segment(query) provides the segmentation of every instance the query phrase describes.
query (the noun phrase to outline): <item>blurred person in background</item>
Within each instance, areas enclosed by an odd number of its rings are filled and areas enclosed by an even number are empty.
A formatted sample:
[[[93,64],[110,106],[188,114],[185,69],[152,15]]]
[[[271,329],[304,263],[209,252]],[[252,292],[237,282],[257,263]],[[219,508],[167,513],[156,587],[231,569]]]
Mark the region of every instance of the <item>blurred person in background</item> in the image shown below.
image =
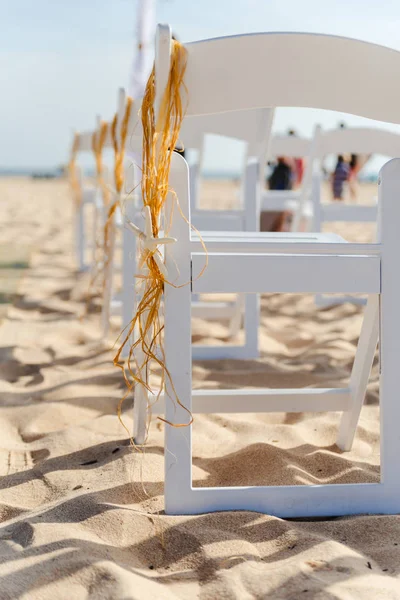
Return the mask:
[[[343,201],[344,184],[349,178],[350,169],[343,156],[339,154],[337,161],[335,169],[331,176],[332,192],[334,201]]]

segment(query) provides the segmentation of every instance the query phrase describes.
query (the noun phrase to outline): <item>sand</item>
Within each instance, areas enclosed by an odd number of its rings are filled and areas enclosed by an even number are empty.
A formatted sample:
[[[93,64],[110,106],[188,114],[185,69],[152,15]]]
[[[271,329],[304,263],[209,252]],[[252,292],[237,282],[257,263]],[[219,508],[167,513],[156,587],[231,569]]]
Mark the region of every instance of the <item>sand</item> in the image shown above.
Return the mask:
[[[363,599],[400,598],[400,519],[396,516],[360,516],[348,518],[286,520],[252,512],[236,512],[184,517],[163,516],[163,424],[154,420],[144,458],[130,450],[128,436],[115,415],[123,390],[121,375],[111,364],[112,350],[99,343],[99,303],[94,297],[89,315],[81,321],[88,276],[77,274],[73,256],[72,213],[66,182],[1,179],[0,184],[1,244],[30,250],[30,267],[21,279],[0,328],[0,599],[56,600],[87,599],[292,599]],[[352,452],[342,454],[334,444],[339,414],[198,415],[194,428],[194,485],[301,484],[379,481],[379,396],[376,360],[354,445]],[[194,364],[194,386],[201,387],[341,385],[348,380],[361,324],[361,308],[348,305],[316,311],[312,296],[271,295],[262,297],[261,359],[247,363],[234,361],[200,362]],[[214,343],[227,335],[226,324],[195,322],[195,339]],[[363,242],[371,237],[370,227],[337,225],[334,229]],[[227,184],[207,184],[204,190],[209,200],[227,191]],[[125,403],[124,420],[131,429],[131,401]],[[110,337],[113,342],[119,330],[115,321]]]

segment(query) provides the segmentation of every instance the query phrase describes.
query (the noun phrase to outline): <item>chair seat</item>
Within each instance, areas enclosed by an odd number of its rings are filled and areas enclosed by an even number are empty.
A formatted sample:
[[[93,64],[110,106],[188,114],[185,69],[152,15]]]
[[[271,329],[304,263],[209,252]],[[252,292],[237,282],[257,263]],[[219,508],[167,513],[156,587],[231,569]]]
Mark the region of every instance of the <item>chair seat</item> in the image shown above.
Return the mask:
[[[279,243],[283,242],[288,243],[348,243],[343,237],[335,233],[319,233],[297,232],[253,232],[243,231],[237,232],[215,231],[201,231],[200,233],[192,232],[192,240],[199,240],[201,235],[203,240],[212,242],[217,239],[249,242],[254,241],[260,241],[270,243]]]
[[[337,255],[342,256],[379,256],[381,252],[381,244],[372,244],[350,243],[338,234],[330,233],[312,233],[296,232],[292,233],[260,232],[203,232],[197,233],[192,231],[191,238],[191,253],[204,253],[204,245],[209,253],[214,252],[285,254]]]
[[[339,235],[331,233],[236,233],[204,232],[202,236],[207,252],[203,248],[198,235],[193,235],[191,245],[192,281],[194,293],[267,293],[271,292],[292,293],[380,293],[380,244],[350,244]],[[207,259],[208,267],[200,277]]]
[[[335,202],[337,203],[321,204],[321,211],[323,219],[326,222],[348,221],[363,222],[376,222],[378,213],[378,208],[377,204],[370,205],[350,204]]]

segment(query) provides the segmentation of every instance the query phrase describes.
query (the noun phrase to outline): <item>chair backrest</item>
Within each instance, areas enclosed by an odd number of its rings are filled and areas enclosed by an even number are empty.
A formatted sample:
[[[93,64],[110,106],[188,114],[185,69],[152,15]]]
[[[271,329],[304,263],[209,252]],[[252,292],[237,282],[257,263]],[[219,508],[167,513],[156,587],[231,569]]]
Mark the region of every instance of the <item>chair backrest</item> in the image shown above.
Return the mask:
[[[329,154],[381,154],[390,157],[400,156],[400,134],[380,128],[366,127],[353,127],[328,130],[321,132],[318,148],[318,156],[321,158]]]
[[[269,108],[262,108],[260,109],[248,110],[237,113],[210,114],[186,118],[183,123],[180,135],[185,147],[197,149],[201,148],[203,142],[204,134],[213,134],[244,141],[248,144],[247,153],[247,157],[254,157],[258,159],[266,154],[266,147],[269,140],[267,134],[273,115],[273,110]]]
[[[307,138],[295,135],[284,135],[280,134],[272,136],[269,148],[269,158],[275,158],[279,156],[285,156],[293,158],[302,157],[307,158],[310,153],[312,142],[312,138]]]
[[[317,157],[319,161],[329,154],[380,154],[392,158],[400,156],[400,134],[380,128],[366,127],[355,127],[353,128],[340,128],[321,132],[319,138],[317,146]],[[343,221],[350,222],[376,222],[377,216],[377,205],[370,205],[350,204],[345,202],[326,204],[321,204],[321,192],[319,184],[313,194],[313,205],[314,223],[313,228],[320,232],[323,222]]]
[[[215,227],[211,213],[207,215],[200,209],[198,200],[201,177],[201,170],[203,158],[204,143],[206,134],[212,134],[243,141],[247,144],[245,156],[239,175],[241,185],[240,194],[240,206],[242,211],[241,215],[237,214],[235,219],[233,214],[234,221],[241,220],[243,225],[234,223],[234,229],[242,229],[246,219],[246,193],[247,179],[249,175],[248,166],[250,161],[256,161],[259,166],[259,173],[263,171],[266,160],[272,125],[274,110],[267,108],[232,113],[227,113],[197,116],[185,119],[181,128],[180,137],[185,148],[196,150],[196,156],[190,165],[190,197],[194,226],[203,229],[205,225],[214,229],[223,229],[230,224],[231,218],[219,224],[218,216],[223,216],[220,210],[215,210]],[[196,224],[195,213],[199,208],[198,219]],[[261,176],[258,182],[261,183]]]
[[[293,135],[279,135],[273,136],[271,142],[269,150],[269,157],[274,158],[280,156],[285,156],[291,158],[306,158],[306,164],[300,189],[298,191],[298,197],[295,201],[295,206],[292,224],[292,231],[297,231],[301,224],[301,219],[303,215],[307,201],[311,193],[311,184],[314,167],[316,148],[318,138],[319,128],[318,125],[312,138],[306,138]],[[263,196],[263,209],[270,210],[276,209],[279,203],[287,197],[287,191],[278,192],[274,191],[273,193],[265,191]],[[282,208],[284,207],[282,202]]]
[[[261,33],[204,40],[186,44],[187,54],[187,64],[182,95],[186,97],[186,117],[268,107],[306,107],[345,112],[386,122],[400,123],[400,90],[396,76],[400,68],[400,52],[370,43],[335,36],[303,33]],[[171,31],[168,25],[159,25],[157,29],[155,61],[156,87],[156,107],[160,104],[167,83],[170,64],[171,40]],[[260,71],[260,65],[265,65],[267,60],[269,69]],[[346,91],[338,95],[337,89]]]
[[[186,44],[188,54],[185,81],[187,92],[187,115],[214,113],[263,107],[292,106],[318,108],[350,113],[378,120],[396,123],[400,123],[400,89],[396,77],[400,64],[400,52],[381,46],[347,38],[327,35],[300,33],[261,33],[212,39]],[[158,37],[168,40],[170,33],[168,26],[160,26]],[[260,68],[268,60],[268,70]],[[169,40],[164,45],[169,49]],[[165,61],[168,68],[170,61]]]

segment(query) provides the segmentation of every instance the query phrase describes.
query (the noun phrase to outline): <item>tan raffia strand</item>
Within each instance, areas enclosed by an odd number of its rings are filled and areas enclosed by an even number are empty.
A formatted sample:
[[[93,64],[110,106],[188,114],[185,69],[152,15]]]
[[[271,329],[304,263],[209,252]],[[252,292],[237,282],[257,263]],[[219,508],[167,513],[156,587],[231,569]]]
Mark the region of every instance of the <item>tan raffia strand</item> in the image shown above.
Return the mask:
[[[94,155],[96,167],[96,174],[97,182],[102,191],[104,203],[107,207],[109,205],[110,197],[110,192],[104,179],[103,154],[103,150],[108,131],[108,123],[105,121],[101,121],[99,130],[94,132],[92,136],[92,150]]]
[[[168,193],[176,194],[169,187],[169,179],[172,151],[177,145],[181,125],[185,111],[182,105],[181,90],[184,86],[184,75],[186,67],[186,50],[180,43],[173,41],[171,56],[171,67],[168,81],[161,105],[157,123],[155,121],[154,103],[155,99],[155,75],[154,68],[147,83],[141,111],[143,134],[142,179],[141,185],[143,204],[150,209],[153,237],[159,238],[161,212],[164,206]],[[169,380],[175,402],[187,411],[189,420],[185,423],[173,423],[160,417],[159,419],[175,427],[186,427],[193,422],[192,414],[179,400],[165,362],[162,334],[163,328],[160,317],[160,309],[164,285],[174,285],[167,281],[157,265],[157,261],[154,256],[159,250],[142,248],[139,264],[147,268],[147,273],[138,276],[142,282],[143,292],[136,313],[129,326],[123,333],[125,337],[114,359],[114,365],[121,368],[128,391],[120,402],[118,414],[121,421],[121,408],[124,400],[135,385],[142,385],[150,392],[149,381],[151,363],[161,368],[161,378],[158,393],[158,398],[164,388],[165,380]],[[130,344],[127,370],[120,361],[122,351],[126,344]],[[134,342],[130,342],[133,331],[137,332]],[[137,369],[132,369],[132,358]],[[178,200],[175,195],[178,210],[180,210]]]
[[[79,147],[80,138],[78,133],[75,133],[71,149],[70,160],[68,166],[68,171],[69,181],[71,188],[73,196],[75,206],[77,209],[80,205],[82,200],[82,193],[78,173],[76,162],[76,158],[78,153]]]

